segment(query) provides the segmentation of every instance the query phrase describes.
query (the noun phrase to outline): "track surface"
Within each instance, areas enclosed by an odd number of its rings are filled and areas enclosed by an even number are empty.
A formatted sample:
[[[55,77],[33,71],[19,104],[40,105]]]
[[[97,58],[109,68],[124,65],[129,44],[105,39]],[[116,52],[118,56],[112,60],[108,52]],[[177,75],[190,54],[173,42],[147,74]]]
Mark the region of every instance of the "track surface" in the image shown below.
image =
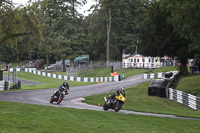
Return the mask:
[[[50,97],[55,90],[57,90],[56,88],[50,89],[33,90],[17,91],[4,91],[6,92],[1,91],[0,94],[0,100],[3,101],[10,101],[23,103],[36,104],[49,106],[60,107],[65,107],[81,109],[86,109],[90,110],[103,111],[102,107],[100,107],[83,103],[80,102],[83,97],[100,94],[111,92],[116,90],[122,87],[129,87],[133,86],[149,81],[148,79],[143,80],[143,73],[139,75],[133,76],[119,82],[113,82],[96,84],[84,86],[70,87],[69,93],[59,105],[55,103],[51,104],[49,102]],[[120,110],[119,113],[132,114],[142,115],[149,116],[165,117],[172,118],[184,119],[195,120],[200,120],[200,119],[190,118],[179,117],[171,115],[159,114],[147,113],[130,111],[124,110]]]

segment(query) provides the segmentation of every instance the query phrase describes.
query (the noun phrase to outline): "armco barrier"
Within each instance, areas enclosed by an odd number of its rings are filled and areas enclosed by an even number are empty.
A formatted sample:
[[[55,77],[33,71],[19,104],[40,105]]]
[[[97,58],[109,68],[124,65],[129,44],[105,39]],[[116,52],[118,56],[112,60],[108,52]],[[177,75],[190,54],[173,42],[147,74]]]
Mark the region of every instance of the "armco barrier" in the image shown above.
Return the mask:
[[[193,95],[189,94],[186,93],[175,89],[169,88],[169,99],[176,101],[189,107],[195,110],[200,110],[200,97],[197,97]]]
[[[144,74],[144,79],[151,79],[156,78],[160,78],[165,77],[163,76],[167,73],[165,72],[161,72],[163,73],[156,73],[148,74]]]
[[[25,72],[28,72],[39,75],[44,76],[55,78],[60,79],[74,81],[90,82],[109,82],[116,81],[114,77],[102,77],[92,78],[84,77],[80,77],[66,76],[60,75],[49,73],[38,71],[34,69],[25,68]],[[22,70],[23,72],[23,69],[17,69],[18,72],[18,70],[20,71]]]
[[[161,72],[159,73],[145,74],[144,75],[144,79],[150,79],[159,78],[163,78],[164,77],[166,73],[169,73],[167,72]],[[179,72],[177,71],[169,71],[171,72],[175,75]]]

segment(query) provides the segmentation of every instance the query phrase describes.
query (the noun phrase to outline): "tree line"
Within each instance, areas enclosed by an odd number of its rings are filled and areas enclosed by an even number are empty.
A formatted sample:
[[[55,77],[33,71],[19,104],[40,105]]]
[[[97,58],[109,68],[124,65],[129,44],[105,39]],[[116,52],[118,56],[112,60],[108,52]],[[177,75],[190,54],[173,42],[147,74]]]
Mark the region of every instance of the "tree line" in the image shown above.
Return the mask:
[[[178,57],[182,64],[182,70],[183,74],[187,74],[186,66],[188,58],[195,58],[198,63],[200,60],[200,41],[199,24],[200,18],[199,1],[177,0],[96,0],[96,4],[91,6],[92,13],[88,16],[84,16],[77,11],[81,6],[87,3],[87,0],[40,0],[28,3],[28,6],[14,6],[11,0],[0,0],[0,61],[8,62],[34,59],[39,58],[45,58],[47,65],[56,60],[62,60],[64,65],[64,60],[69,58],[72,67],[74,58],[83,54],[89,54],[92,60],[102,60],[108,62],[112,60],[121,60],[123,49],[128,53],[134,53],[137,45],[138,49],[138,53],[149,56],[162,56],[167,55],[171,57]]]

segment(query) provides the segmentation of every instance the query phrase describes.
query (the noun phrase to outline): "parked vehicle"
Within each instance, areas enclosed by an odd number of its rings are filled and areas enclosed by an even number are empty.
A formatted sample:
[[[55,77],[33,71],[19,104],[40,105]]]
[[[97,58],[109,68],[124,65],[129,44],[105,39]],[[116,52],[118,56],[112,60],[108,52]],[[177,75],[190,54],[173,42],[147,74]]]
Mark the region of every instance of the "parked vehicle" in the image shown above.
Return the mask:
[[[66,95],[68,94],[67,89],[63,87],[60,88],[60,89],[53,92],[53,94],[50,99],[50,103],[53,103],[54,101],[58,103],[56,104],[60,104],[65,96]]]
[[[121,92],[119,96],[116,96],[112,99],[110,94],[109,97],[105,98],[107,97],[104,97],[105,103],[103,107],[104,110],[112,109],[116,111],[114,112],[117,112],[122,108],[123,104],[127,103],[126,102],[125,93],[122,94]]]

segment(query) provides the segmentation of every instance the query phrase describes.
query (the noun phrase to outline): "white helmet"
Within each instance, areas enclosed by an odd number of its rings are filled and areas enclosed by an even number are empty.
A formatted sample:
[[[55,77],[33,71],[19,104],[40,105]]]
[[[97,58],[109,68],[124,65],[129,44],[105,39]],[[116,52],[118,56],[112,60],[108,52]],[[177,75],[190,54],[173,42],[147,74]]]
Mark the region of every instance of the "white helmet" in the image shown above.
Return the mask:
[[[125,92],[125,87],[123,87],[122,86],[121,91]]]

